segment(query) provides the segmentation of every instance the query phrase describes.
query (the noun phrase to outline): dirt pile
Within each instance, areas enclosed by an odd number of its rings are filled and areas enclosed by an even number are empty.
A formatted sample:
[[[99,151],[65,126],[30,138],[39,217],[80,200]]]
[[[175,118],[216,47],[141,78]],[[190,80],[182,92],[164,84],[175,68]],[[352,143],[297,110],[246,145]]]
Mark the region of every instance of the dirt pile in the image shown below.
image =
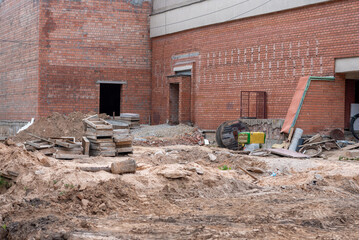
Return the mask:
[[[41,137],[47,138],[54,137],[74,137],[78,140],[80,140],[83,134],[84,128],[82,121],[83,119],[96,113],[89,113],[85,114],[80,112],[73,112],[67,115],[61,114],[55,112],[49,116],[38,119],[27,129],[21,132],[12,138],[15,142],[21,142],[34,138],[28,135],[28,133],[31,133]]]
[[[158,125],[153,126],[145,125],[140,127],[142,128],[135,129],[131,131],[134,137],[134,145],[141,146],[150,146],[157,147],[161,146],[180,145],[204,145],[204,136],[198,128],[182,124],[177,125],[173,126],[167,124]]]
[[[225,149],[183,145],[160,147],[135,147],[135,151],[130,157],[136,160],[138,168],[135,174],[116,175],[104,171],[96,172],[81,171],[81,167],[96,166],[108,166],[112,163],[129,157],[106,158],[102,157],[92,157],[70,161],[59,161],[35,152],[29,153],[18,147],[0,144],[0,171],[15,171],[19,174],[12,186],[0,195],[0,224],[7,230],[0,233],[0,238],[9,239],[192,239],[288,239],[309,238],[315,236],[322,236],[326,239],[341,239],[340,236],[346,236],[350,239],[359,234],[357,226],[359,219],[358,207],[359,181],[359,163],[318,159],[304,160],[280,158],[264,158],[241,155]],[[238,167],[256,170],[251,173],[260,179],[256,183]],[[274,171],[277,175],[271,176]]]

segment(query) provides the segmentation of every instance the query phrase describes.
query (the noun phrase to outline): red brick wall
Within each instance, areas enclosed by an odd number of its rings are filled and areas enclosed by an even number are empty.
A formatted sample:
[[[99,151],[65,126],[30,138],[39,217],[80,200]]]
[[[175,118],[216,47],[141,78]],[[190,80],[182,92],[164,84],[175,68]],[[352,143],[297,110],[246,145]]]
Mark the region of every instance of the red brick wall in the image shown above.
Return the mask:
[[[308,133],[314,133],[323,130],[328,130],[340,127],[340,128],[344,128],[345,108],[344,101],[345,103],[345,80],[344,75],[337,74],[335,81],[312,80],[309,88],[305,97],[301,111],[296,123],[296,127],[301,127]]]
[[[28,0],[4,0],[0,2],[0,120],[29,120],[33,117],[37,116],[38,76],[38,24],[39,8],[38,1]]]
[[[152,117],[155,123],[162,123],[166,121],[166,98],[168,90],[168,80],[166,76],[173,74],[173,67],[180,65],[184,62],[193,64],[194,68],[192,79],[193,95],[193,121],[202,128],[214,130],[221,122],[238,118],[240,111],[240,91],[267,91],[267,118],[284,118],[300,76],[334,76],[334,58],[359,56],[359,1],[353,0],[337,1],[260,16],[195,29],[152,39],[153,54],[152,59]],[[321,128],[344,127],[344,101],[345,87],[344,80],[338,76],[334,82],[319,82],[312,83],[302,110],[303,115],[299,116],[297,127],[303,127],[306,133],[317,130]]]
[[[92,111],[99,112],[99,85],[96,81],[124,81],[128,83],[122,87],[121,112],[140,113],[142,122],[147,123],[150,115],[151,93],[151,65],[150,60],[151,54],[149,34],[149,16],[151,9],[149,1],[138,1],[114,0],[110,1],[100,0],[73,1],[65,0],[48,0],[41,3],[40,20],[40,83],[39,112],[41,116],[46,115],[54,111],[65,113],[73,111],[80,111],[85,112]]]

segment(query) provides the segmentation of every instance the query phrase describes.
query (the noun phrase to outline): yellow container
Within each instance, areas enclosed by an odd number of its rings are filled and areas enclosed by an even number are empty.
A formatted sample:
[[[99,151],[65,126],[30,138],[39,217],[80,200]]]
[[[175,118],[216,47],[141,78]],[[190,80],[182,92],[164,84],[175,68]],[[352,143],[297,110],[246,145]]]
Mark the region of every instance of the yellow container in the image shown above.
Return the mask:
[[[239,133],[238,134],[238,143],[241,144],[253,144],[251,143],[260,144],[264,144],[265,142],[266,134],[263,132],[241,132]]]

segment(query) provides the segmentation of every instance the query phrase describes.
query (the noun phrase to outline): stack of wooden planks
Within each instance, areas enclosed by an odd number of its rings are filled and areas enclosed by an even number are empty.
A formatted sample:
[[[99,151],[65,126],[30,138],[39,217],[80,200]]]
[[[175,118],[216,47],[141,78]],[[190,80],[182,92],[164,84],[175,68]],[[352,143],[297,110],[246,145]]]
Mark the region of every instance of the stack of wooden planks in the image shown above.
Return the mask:
[[[116,156],[116,146],[113,140],[113,126],[104,120],[100,118],[96,115],[83,119],[85,127],[85,136],[88,140],[90,142],[89,153],[92,156],[101,156],[112,157]]]
[[[115,117],[115,120],[121,120],[123,122],[128,124],[131,129],[140,127],[140,116],[139,114],[131,113],[121,113],[120,116]]]
[[[64,137],[62,138],[55,138],[51,139],[54,143],[56,146],[56,152],[54,153],[54,157],[58,159],[68,159],[81,158],[86,157],[82,155],[82,147],[80,142],[75,142],[75,138],[73,137]]]
[[[113,125],[103,119],[99,118],[97,114],[96,115],[83,119],[83,121],[85,128],[85,132],[81,142],[75,142],[75,137],[47,138],[43,138],[32,134],[28,134],[37,139],[36,140],[28,141],[25,144],[26,149],[30,151],[39,151],[46,155],[56,157],[54,158],[68,160],[78,158],[84,158],[90,156],[97,156],[114,157],[120,154],[133,152],[132,141],[132,137],[130,134],[130,130],[127,124],[125,125],[121,124],[114,129]]]
[[[28,134],[37,139],[30,141],[26,141],[25,146],[28,151],[34,151],[36,150],[46,155],[54,157],[58,159],[68,159],[81,158],[86,157],[82,154],[83,150],[80,142],[75,142],[75,138],[73,137],[50,138],[46,139],[32,134]]]
[[[132,142],[133,140],[131,135],[130,134],[129,129],[117,129],[115,130],[114,131],[114,136],[113,138],[116,146],[116,150],[117,154],[125,153],[129,153],[133,152]]]

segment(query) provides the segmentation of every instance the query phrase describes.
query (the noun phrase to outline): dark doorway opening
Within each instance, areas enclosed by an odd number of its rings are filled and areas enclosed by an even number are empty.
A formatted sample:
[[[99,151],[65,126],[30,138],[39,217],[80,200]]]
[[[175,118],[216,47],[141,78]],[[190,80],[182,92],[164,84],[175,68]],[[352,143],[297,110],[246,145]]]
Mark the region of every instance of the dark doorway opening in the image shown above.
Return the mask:
[[[177,83],[171,83],[170,86],[170,93],[169,102],[170,116],[169,123],[172,124],[179,124],[179,84]]]
[[[115,116],[119,116],[120,114],[121,94],[121,90],[122,84],[100,84],[100,113],[105,113],[111,116],[113,115],[113,112],[115,112]]]

